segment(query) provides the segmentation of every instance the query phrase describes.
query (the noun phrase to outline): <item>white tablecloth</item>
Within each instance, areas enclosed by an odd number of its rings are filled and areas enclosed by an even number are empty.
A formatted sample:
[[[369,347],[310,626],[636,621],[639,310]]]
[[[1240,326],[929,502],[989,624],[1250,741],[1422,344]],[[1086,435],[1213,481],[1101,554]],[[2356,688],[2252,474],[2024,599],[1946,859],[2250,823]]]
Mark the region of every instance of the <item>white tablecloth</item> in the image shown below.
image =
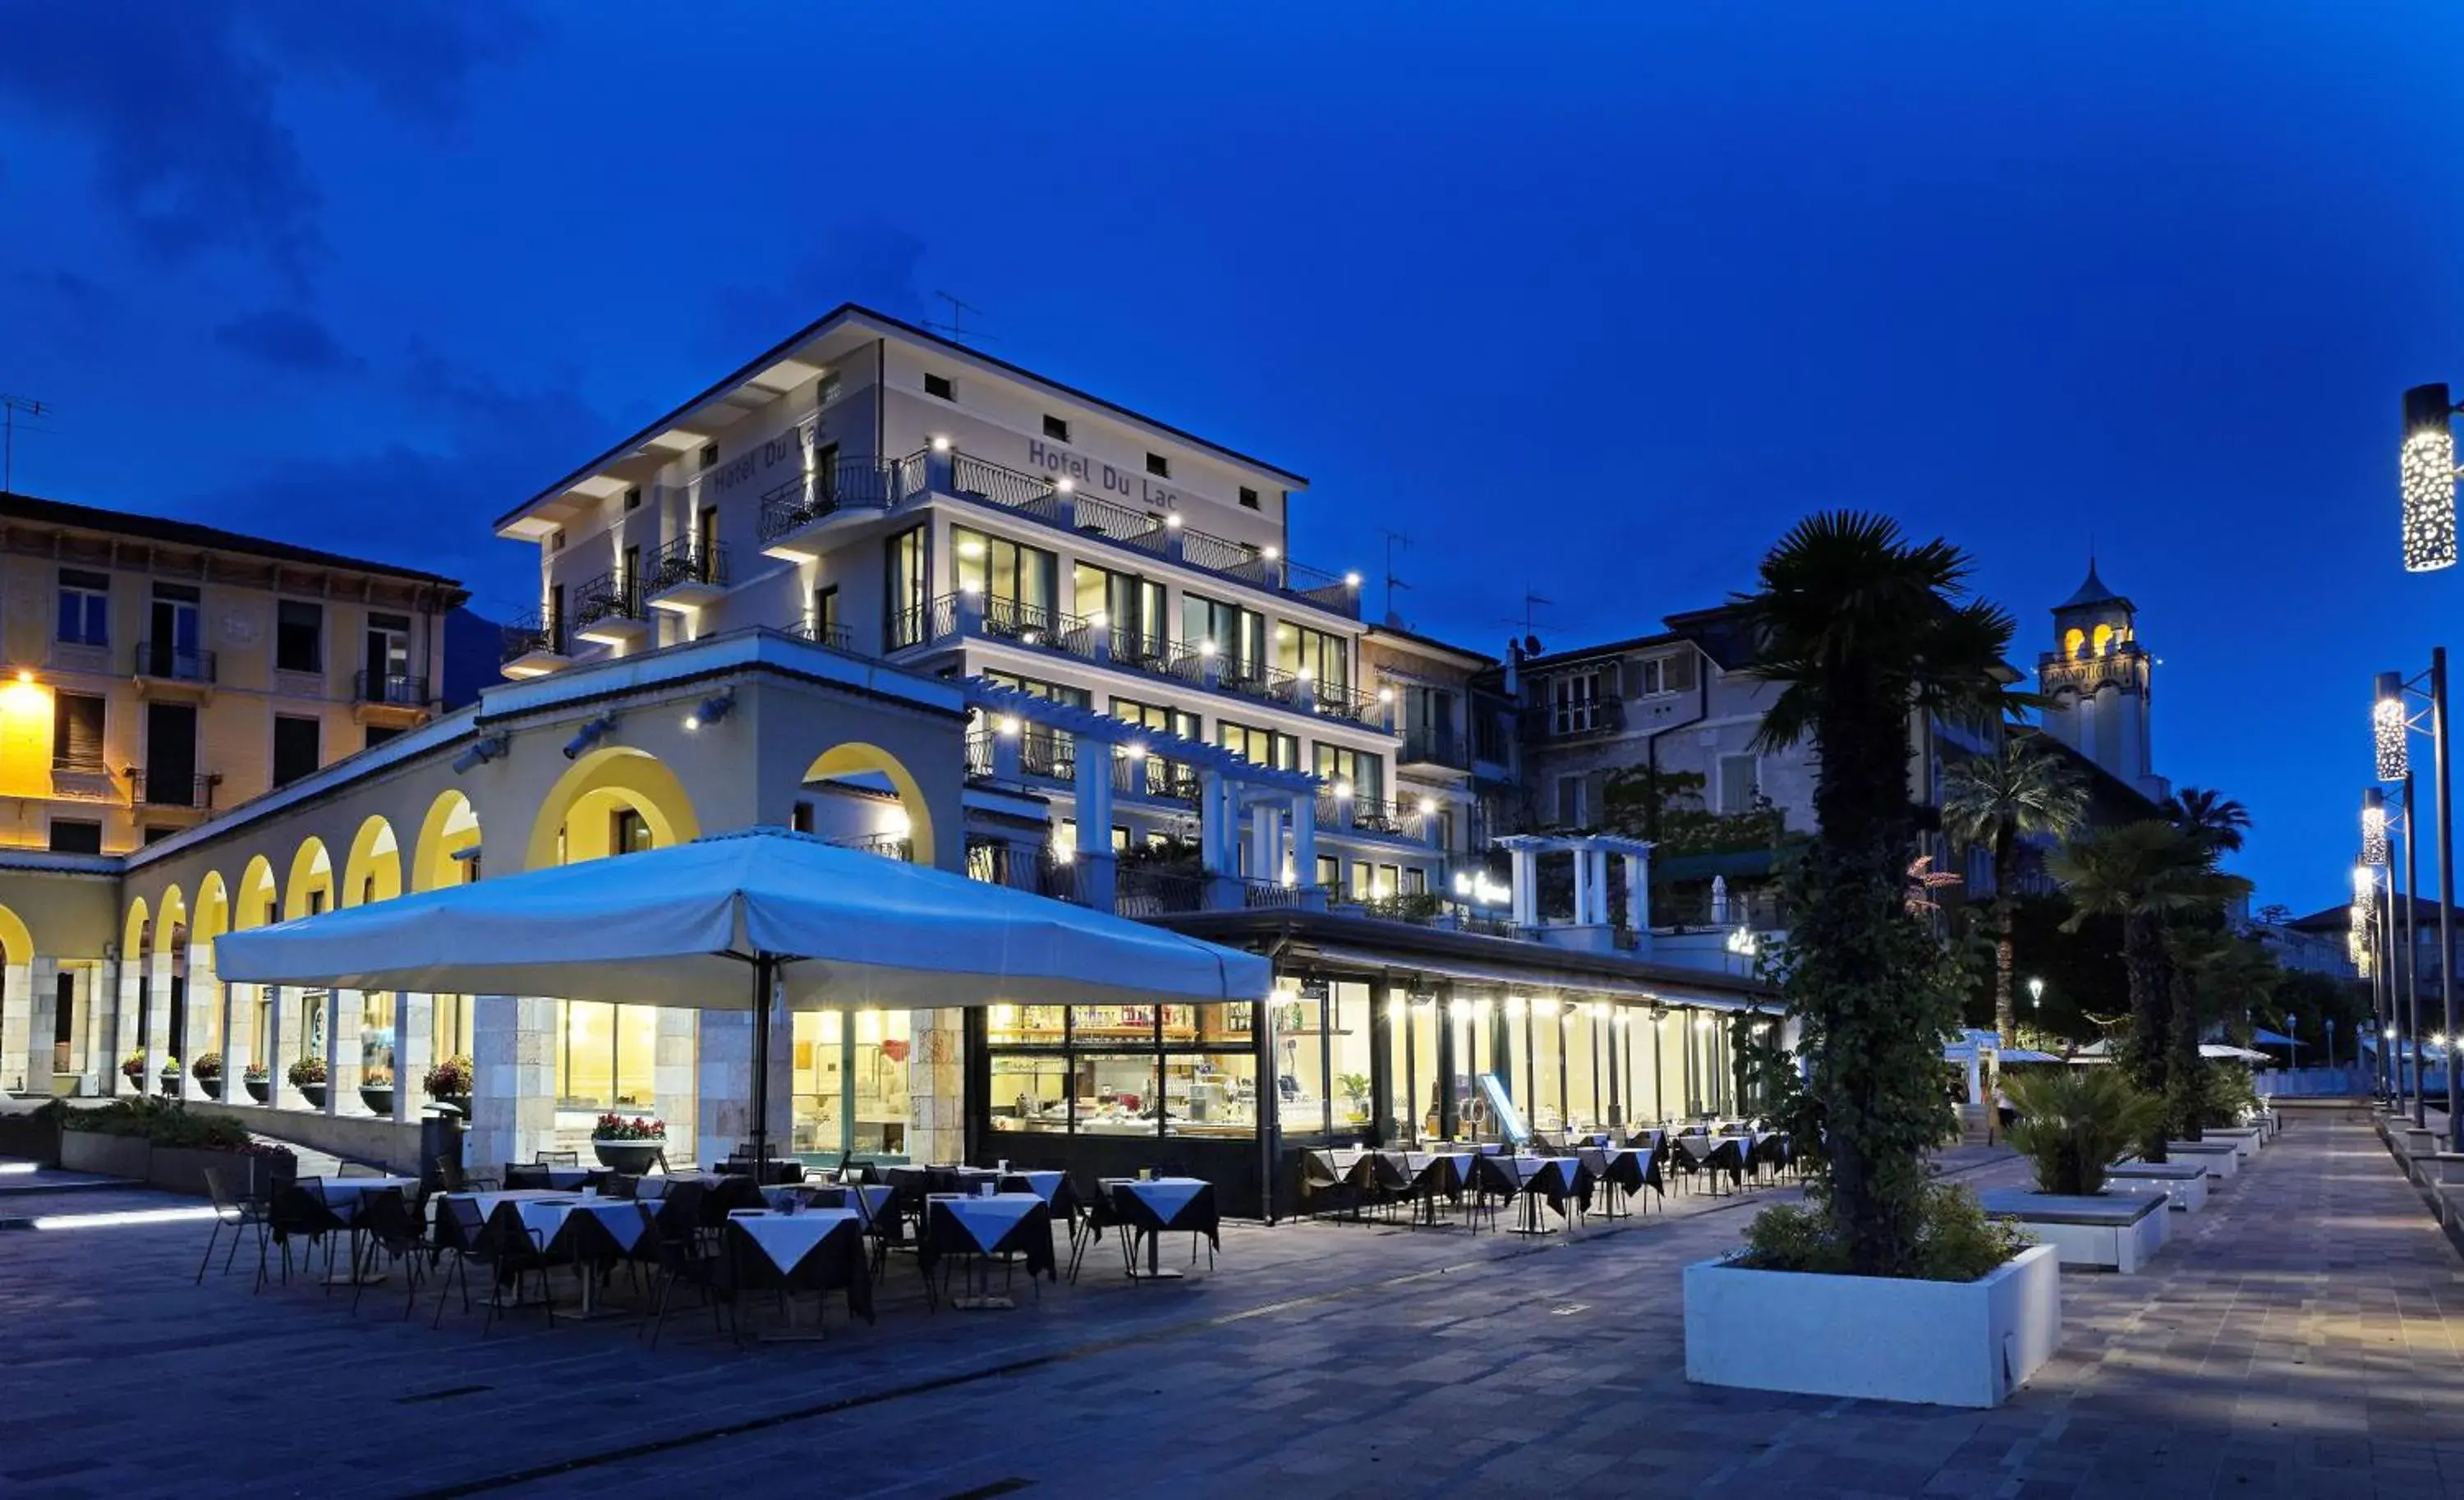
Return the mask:
[[[738,1210],[730,1215],[730,1223],[742,1228],[781,1274],[791,1273],[813,1249],[841,1224],[857,1224],[857,1216],[852,1210],[813,1208],[790,1215],[767,1211]]]
[[[1066,1173],[1057,1169],[1035,1169],[1031,1170],[1015,1170],[1002,1175],[1026,1180],[1036,1195],[1047,1204],[1051,1202],[1061,1184],[1066,1179]]]
[[[1130,1193],[1145,1203],[1160,1222],[1169,1223],[1209,1184],[1202,1180],[1180,1178],[1166,1178],[1150,1180],[1118,1180],[1111,1183],[1113,1191]]]
[[[633,1200],[607,1198],[587,1198],[574,1197],[531,1199],[520,1202],[517,1210],[526,1228],[538,1231],[543,1245],[554,1246],[571,1215],[584,1213],[595,1216],[620,1247],[630,1250],[640,1238],[644,1224],[639,1204]]]
[[[1023,1220],[1048,1211],[1044,1198],[1034,1192],[977,1196],[959,1195],[931,1195],[927,1203],[946,1209],[979,1248],[987,1251]]]
[[[1498,1156],[1489,1159],[1520,1187],[1529,1187],[1553,1165],[1562,1175],[1562,1184],[1571,1190],[1580,1161],[1576,1158]]]
[[[397,1189],[407,1192],[417,1188],[417,1179],[388,1176],[385,1177],[331,1178],[320,1180],[319,1190],[322,1200],[329,1207],[340,1210],[356,1206],[356,1201],[363,1194]]]

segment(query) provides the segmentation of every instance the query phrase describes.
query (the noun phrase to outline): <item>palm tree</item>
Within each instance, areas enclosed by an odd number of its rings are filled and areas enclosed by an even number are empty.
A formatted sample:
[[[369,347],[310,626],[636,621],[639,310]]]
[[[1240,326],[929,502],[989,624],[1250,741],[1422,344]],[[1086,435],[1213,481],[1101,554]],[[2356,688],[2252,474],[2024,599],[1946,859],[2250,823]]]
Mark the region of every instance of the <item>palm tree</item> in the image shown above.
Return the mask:
[[[2067,840],[2086,815],[2086,793],[2068,766],[2035,735],[2013,734],[2005,739],[1997,753],[1968,758],[1946,772],[1941,810],[1945,830],[1956,844],[1991,850],[1994,882],[1992,908],[1996,930],[1994,1008],[1996,1029],[2004,1046],[2015,1045],[2013,917],[2020,859],[2027,839]]]
[[[2144,1149],[2148,1160],[2164,1161],[2167,1134],[2182,1127],[2181,1110],[2193,1109],[2198,1070],[2196,1014],[2186,983],[2178,994],[2167,945],[2167,926],[2177,919],[2218,910],[2249,883],[2214,871],[2207,847],[2169,822],[2146,820],[2101,831],[2056,855],[2052,868],[2077,908],[2063,929],[2076,932],[2088,915],[2113,915],[2123,919],[2124,966],[2133,1020],[2124,1063],[2142,1090],[2167,1100],[2167,1129],[2152,1133]]]
[[[1957,1023],[1958,990],[1927,923],[1905,907],[1920,831],[1907,777],[1911,713],[1979,724],[1998,721],[2017,700],[1995,676],[2013,631],[2010,615],[1968,592],[1969,560],[1945,540],[1914,544],[1885,517],[1836,512],[1803,519],[1762,560],[1757,592],[1739,601],[1757,646],[1753,674],[1780,687],[1757,739],[1768,750],[1811,740],[1818,769],[1815,797],[1817,830],[1795,877],[1804,898],[1792,928],[1786,994],[1813,1060],[1810,1103],[1825,1128],[1830,1230],[1856,1274],[1903,1274],[1912,1267],[1926,1179],[1922,1153],[1940,1139],[1947,1123],[1936,1077],[1944,1040]]]
[[[2211,861],[2223,853],[2237,851],[2243,847],[2245,830],[2252,825],[2245,805],[2212,790],[2186,786],[2177,794],[2168,796],[2161,806],[2164,817],[2208,850]]]

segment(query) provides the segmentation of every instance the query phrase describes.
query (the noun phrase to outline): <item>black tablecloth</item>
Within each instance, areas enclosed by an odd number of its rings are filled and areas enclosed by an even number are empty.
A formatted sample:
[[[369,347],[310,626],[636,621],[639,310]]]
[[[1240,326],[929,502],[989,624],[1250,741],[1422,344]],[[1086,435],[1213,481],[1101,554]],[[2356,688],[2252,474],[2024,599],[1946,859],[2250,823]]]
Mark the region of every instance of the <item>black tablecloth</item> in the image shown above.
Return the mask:
[[[1102,1196],[1111,1203],[1113,1217],[1120,1223],[1141,1232],[1203,1234],[1220,1250],[1220,1219],[1213,1184],[1206,1184],[1167,1219],[1160,1216],[1133,1190],[1133,1183],[1118,1182],[1107,1184]]]
[[[926,1216],[917,1247],[918,1264],[928,1278],[943,1255],[1022,1255],[1030,1276],[1040,1273],[1049,1279],[1057,1279],[1055,1252],[1051,1229],[1054,1211],[1048,1207],[1022,1218],[989,1246],[982,1246],[943,1202],[928,1200]]]
[[[789,1271],[780,1272],[760,1245],[752,1239],[734,1220],[725,1228],[727,1271],[740,1290],[764,1290],[783,1286],[787,1290],[824,1292],[845,1290],[849,1311],[871,1322],[874,1318],[871,1285],[861,1231],[852,1219],[840,1224],[812,1246]]]

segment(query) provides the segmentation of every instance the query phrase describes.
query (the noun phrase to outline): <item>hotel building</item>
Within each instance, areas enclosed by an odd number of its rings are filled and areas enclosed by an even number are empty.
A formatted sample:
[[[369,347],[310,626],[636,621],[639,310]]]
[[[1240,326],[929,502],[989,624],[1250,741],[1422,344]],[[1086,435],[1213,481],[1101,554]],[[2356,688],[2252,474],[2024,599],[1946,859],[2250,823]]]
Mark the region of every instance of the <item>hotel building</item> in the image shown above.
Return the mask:
[[[756,825],[773,824],[1270,952],[1284,983],[1270,1027],[1247,1005],[1045,1006],[797,1016],[769,1129],[805,1153],[1036,1158],[1091,1171],[1170,1162],[1217,1180],[1230,1206],[1264,1207],[1299,1145],[1495,1133],[1477,1077],[1493,1072],[1538,1123],[1636,1122],[1736,1107],[1726,1018],[1771,1001],[1749,978],[1654,958],[1646,843],[1603,836],[1551,838],[1496,826],[1518,768],[1511,707],[1478,654],[1360,620],[1358,575],[1308,567],[1289,555],[1299,474],[852,305],[837,310],[505,513],[496,532],[539,549],[539,606],[507,631],[503,682],[469,706],[120,856],[0,872],[0,907],[30,881],[88,885],[88,992],[63,1019],[43,987],[64,952],[38,922],[1,927],[15,1035],[78,1038],[53,1082],[92,1092],[120,1082],[110,1064],[136,1051],[157,1079],[177,1035],[264,1098],[262,1131],[410,1166],[420,1075],[441,1055],[477,1056],[473,1158],[497,1162],[581,1138],[604,1109],[657,1113],[706,1159],[748,1134],[750,1020],[739,1014],[519,997],[329,993],[214,982],[209,939],[222,930]],[[252,1108],[229,1086],[217,1104],[191,1070],[176,1086],[205,1107]],[[290,1063],[321,1060],[323,1086],[294,1086]]]

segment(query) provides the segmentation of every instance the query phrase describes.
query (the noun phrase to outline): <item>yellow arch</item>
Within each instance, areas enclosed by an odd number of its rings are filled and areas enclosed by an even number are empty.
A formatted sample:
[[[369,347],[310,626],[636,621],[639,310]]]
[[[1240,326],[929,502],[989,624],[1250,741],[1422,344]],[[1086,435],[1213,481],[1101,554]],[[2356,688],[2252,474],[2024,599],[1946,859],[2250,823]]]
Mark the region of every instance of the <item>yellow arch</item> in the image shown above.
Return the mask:
[[[2077,628],[2073,628],[2065,633],[2063,644],[2063,655],[2076,658],[2083,656],[2086,638],[2084,632]]]
[[[399,843],[390,823],[380,814],[367,817],[356,832],[344,866],[340,904],[346,907],[391,899],[402,894],[403,882]]]
[[[882,774],[891,783],[907,816],[915,863],[930,867],[937,864],[935,829],[930,806],[916,780],[894,755],[871,743],[849,741],[833,747],[815,759],[803,773],[802,783],[867,773]]]
[[[170,956],[174,951],[172,946],[183,935],[181,930],[188,921],[187,903],[179,887],[175,885],[165,892],[161,897],[150,938],[150,951],[157,956]]]
[[[596,750],[578,759],[548,792],[535,820],[527,847],[524,869],[544,869],[559,863],[560,833],[576,814],[611,813],[623,807],[638,813],[649,828],[654,848],[699,838],[698,820],[683,784],[664,762],[647,751],[621,746]],[[573,863],[605,853],[604,831],[599,838],[567,838],[566,859]]]
[[[149,920],[149,907],[142,896],[132,900],[123,923],[121,951],[123,960],[143,960]]]
[[[0,950],[5,950],[6,961],[16,963],[31,962],[34,948],[29,928],[19,915],[6,906],[0,906]]]
[[[230,904],[225,885],[218,871],[209,871],[200,882],[193,917],[190,922],[191,943],[209,943],[214,937],[230,930]]]
[[[320,893],[324,898],[320,909],[329,910],[334,906],[334,871],[330,856],[320,839],[311,836],[299,845],[294,855],[283,899],[285,919],[294,919],[311,915],[311,897]]]
[[[272,863],[266,856],[259,854],[252,858],[244,869],[232,904],[231,930],[244,930],[265,925],[275,917],[278,908],[278,888]]]
[[[424,816],[416,840],[409,874],[413,891],[424,891],[465,883],[464,863],[453,858],[457,852],[481,844],[482,830],[469,798],[457,789],[448,789],[437,796]]]

